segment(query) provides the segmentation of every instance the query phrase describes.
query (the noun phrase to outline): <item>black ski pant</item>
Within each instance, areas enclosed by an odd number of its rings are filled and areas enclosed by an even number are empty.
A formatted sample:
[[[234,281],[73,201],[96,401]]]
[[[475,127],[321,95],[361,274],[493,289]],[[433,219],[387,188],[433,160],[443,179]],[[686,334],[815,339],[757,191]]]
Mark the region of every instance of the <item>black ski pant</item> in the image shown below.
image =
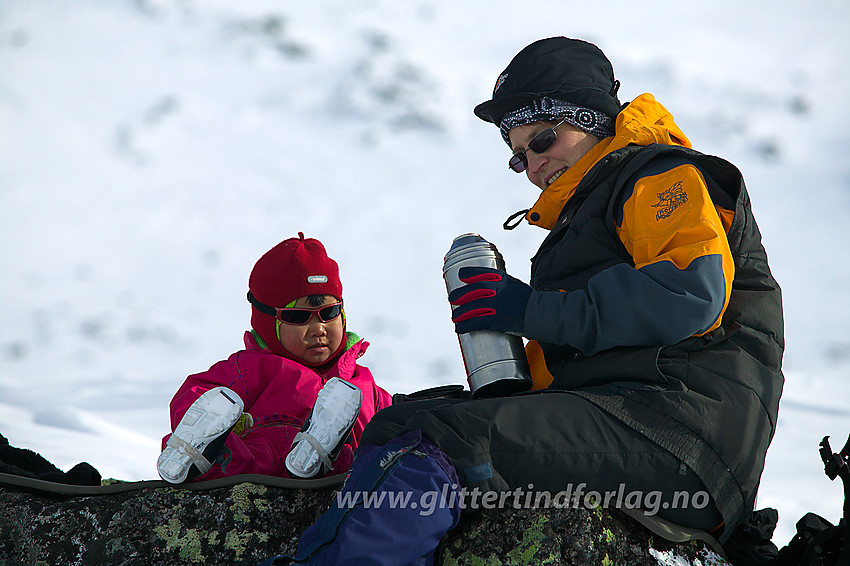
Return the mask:
[[[469,503],[486,492],[514,493],[509,505],[537,506],[563,504],[566,498],[573,497],[573,504],[589,504],[595,497],[605,507],[624,506],[637,507],[682,526],[712,531],[722,520],[702,483],[690,469],[669,453],[591,402],[570,392],[547,390],[509,397],[473,400],[441,399],[398,403],[378,412],[367,426],[361,438],[361,444],[383,444],[402,433],[417,429],[449,457],[456,469]]]

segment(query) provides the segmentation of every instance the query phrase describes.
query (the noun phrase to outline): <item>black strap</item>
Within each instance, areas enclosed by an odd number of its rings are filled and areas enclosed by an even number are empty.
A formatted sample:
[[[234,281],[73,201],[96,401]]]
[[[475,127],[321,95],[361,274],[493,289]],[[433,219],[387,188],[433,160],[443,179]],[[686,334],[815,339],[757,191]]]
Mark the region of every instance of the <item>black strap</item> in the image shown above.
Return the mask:
[[[263,303],[256,299],[250,291],[248,291],[247,296],[247,300],[260,312],[274,317],[277,313],[276,309]]]
[[[512,230],[516,228],[522,221],[522,219],[516,221],[514,224],[509,224],[518,217],[524,218],[526,214],[531,210],[529,209],[525,209],[512,214],[503,224],[503,228],[506,230]]]

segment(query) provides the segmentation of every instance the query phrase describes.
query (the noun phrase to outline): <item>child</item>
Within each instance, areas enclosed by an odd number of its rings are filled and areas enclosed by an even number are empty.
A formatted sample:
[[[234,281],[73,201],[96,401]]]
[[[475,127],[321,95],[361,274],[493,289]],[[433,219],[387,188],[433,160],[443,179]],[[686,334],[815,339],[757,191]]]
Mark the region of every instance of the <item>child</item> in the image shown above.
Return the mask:
[[[364,427],[376,412],[392,403],[391,395],[376,385],[370,370],[356,363],[369,344],[347,331],[342,299],[342,287],[336,262],[329,258],[322,243],[299,232],[299,237],[285,240],[263,255],[254,266],[249,279],[248,301],[252,304],[251,331],[244,333],[245,349],[212,366],[207,372],[189,376],[170,402],[172,433],[163,439],[163,450],[156,464],[161,478],[173,483],[210,479],[246,473],[306,478],[347,472]]]

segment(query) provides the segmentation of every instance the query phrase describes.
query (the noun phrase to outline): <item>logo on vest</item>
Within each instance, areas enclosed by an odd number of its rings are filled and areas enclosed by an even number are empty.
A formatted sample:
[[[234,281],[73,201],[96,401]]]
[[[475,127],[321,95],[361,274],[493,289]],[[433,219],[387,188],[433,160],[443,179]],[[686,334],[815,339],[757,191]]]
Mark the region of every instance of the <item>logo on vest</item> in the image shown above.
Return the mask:
[[[660,209],[656,213],[656,221],[669,217],[676,208],[686,203],[688,199],[687,194],[683,188],[680,180],[668,190],[657,194],[659,202],[650,206]]]
[[[326,283],[328,280],[327,276],[321,275],[311,275],[313,276],[308,276],[307,279],[308,283]]]

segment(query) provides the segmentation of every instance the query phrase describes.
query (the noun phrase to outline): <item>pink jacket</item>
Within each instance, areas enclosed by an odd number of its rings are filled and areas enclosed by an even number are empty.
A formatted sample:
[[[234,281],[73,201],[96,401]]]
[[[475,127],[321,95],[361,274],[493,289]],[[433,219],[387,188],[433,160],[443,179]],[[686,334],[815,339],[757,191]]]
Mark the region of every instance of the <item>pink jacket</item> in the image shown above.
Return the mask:
[[[377,385],[369,369],[356,363],[369,346],[368,342],[360,340],[343,353],[334,365],[320,373],[297,362],[261,349],[250,332],[246,332],[244,337],[246,349],[233,354],[225,361],[218,362],[205,372],[189,376],[174,396],[170,405],[172,431],[193,402],[205,392],[217,386],[229,387],[242,398],[246,410],[254,419],[254,426],[239,436],[231,432],[225,443],[225,448],[211,470],[198,479],[207,479],[240,474],[251,473],[289,477],[283,462],[291,447],[292,440],[308,416],[320,390],[329,378],[338,377],[359,387],[363,393],[361,410],[353,429],[353,439],[343,447],[331,473],[343,473],[347,471],[365,425],[377,411],[392,404],[392,396]],[[163,438],[163,449],[169,436]]]

